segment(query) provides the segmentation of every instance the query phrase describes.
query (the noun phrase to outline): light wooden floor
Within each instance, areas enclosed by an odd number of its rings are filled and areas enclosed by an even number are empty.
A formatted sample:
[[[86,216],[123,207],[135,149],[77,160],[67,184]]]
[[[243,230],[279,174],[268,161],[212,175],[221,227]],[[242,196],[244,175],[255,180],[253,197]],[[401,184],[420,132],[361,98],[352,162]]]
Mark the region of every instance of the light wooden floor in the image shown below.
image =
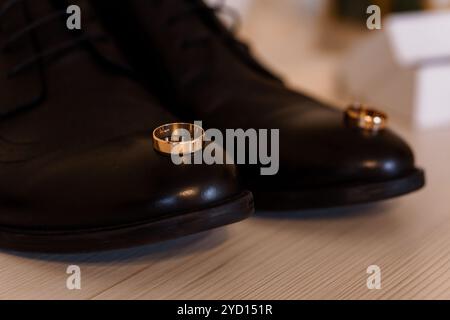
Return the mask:
[[[423,191],[398,199],[375,205],[323,211],[277,213],[273,212],[260,212],[253,218],[241,223],[202,234],[155,245],[106,253],[67,256],[0,253],[0,299],[169,299],[346,299],[423,299],[450,298],[450,172],[448,168],[450,161],[450,129],[422,133],[412,132],[402,127],[396,127],[415,148],[419,164],[427,168],[428,186]],[[285,11],[267,0],[258,0],[260,4],[253,12],[243,34],[253,36],[257,44],[258,52],[287,75],[291,83],[325,99],[341,104],[344,100],[333,92],[332,76],[338,67],[339,50],[320,51],[312,40],[308,43],[306,35],[312,30],[304,30],[301,22],[291,16],[291,10]],[[82,273],[82,289],[70,291],[66,287],[66,267],[72,264],[80,265]],[[381,267],[382,290],[368,290],[366,286],[366,268],[373,263]]]

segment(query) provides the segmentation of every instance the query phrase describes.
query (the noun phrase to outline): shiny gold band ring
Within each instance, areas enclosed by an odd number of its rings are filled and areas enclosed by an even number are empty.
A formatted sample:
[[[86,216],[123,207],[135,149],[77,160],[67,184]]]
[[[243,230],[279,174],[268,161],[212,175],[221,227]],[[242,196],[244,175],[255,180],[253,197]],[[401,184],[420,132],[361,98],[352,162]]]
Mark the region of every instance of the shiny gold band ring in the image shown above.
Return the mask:
[[[171,123],[160,126],[153,131],[153,145],[155,150],[164,154],[176,154],[183,155],[193,153],[201,149],[202,150],[205,132],[201,126],[189,123]]]
[[[387,125],[388,117],[385,113],[372,109],[368,108],[362,105],[356,104],[347,108],[345,112],[345,120],[347,124],[352,127],[357,127],[366,130],[376,132],[385,129]]]

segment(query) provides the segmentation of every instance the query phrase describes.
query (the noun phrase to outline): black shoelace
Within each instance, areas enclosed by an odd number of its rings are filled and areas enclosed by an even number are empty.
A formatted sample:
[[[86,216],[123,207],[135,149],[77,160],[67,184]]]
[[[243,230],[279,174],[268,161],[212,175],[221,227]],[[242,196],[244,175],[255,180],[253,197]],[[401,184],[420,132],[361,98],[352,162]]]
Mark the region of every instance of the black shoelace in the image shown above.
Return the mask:
[[[43,49],[39,48],[33,42],[34,53],[7,71],[6,75],[8,79],[16,77],[19,74],[35,66],[43,67],[46,62],[68,53],[74,48],[84,43],[104,39],[104,35],[88,35],[77,30],[74,34],[73,39],[67,40],[48,48]],[[56,10],[43,17],[37,19],[29,23],[23,28],[10,35],[0,47],[0,53],[7,53],[12,47],[15,42],[27,35],[33,35],[33,32],[43,26],[56,20],[60,19],[63,25],[63,17],[68,14],[63,10]],[[0,27],[2,22],[5,17],[16,5],[21,4],[26,5],[26,0],[8,0],[0,9]],[[19,112],[30,108],[30,106],[20,106],[11,110],[0,112],[0,119],[11,116]],[[42,97],[37,100],[42,100]]]
[[[103,35],[95,35],[81,34],[74,38],[61,43],[52,47],[36,53],[27,58],[7,72],[7,77],[13,77],[31,67],[37,64],[39,64],[47,58],[54,57],[61,53],[65,52],[87,41],[94,41],[102,39]],[[58,10],[51,13],[30,23],[25,27],[9,36],[5,42],[0,47],[0,52],[7,52],[16,41],[36,30],[40,27],[55,20],[62,19],[67,13],[63,10]],[[6,14],[16,5],[27,0],[8,0],[0,10],[0,23]]]

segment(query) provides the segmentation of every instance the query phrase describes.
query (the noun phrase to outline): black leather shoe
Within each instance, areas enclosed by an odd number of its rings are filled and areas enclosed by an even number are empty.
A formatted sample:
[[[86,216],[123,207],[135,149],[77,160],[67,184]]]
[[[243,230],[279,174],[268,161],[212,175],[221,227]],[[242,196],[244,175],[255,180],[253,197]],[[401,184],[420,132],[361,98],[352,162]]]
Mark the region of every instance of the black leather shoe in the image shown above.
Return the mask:
[[[164,0],[94,1],[105,22],[117,37],[129,59],[152,89],[157,89],[160,98],[171,110],[185,119],[203,120],[206,127],[227,128],[280,128],[280,170],[276,176],[260,176],[259,171],[251,167],[240,167],[240,172],[247,185],[254,192],[258,208],[292,209],[337,206],[385,199],[405,194],[418,189],[424,185],[424,172],[415,167],[413,153],[405,142],[389,130],[383,130],[375,134],[345,125],[343,113],[290,89],[251,56],[247,46],[237,41],[216,18],[214,11],[198,0]]]
[[[131,77],[123,60],[107,36],[90,16],[88,6],[82,6],[83,22],[82,33],[65,29],[66,9],[63,1],[56,1],[53,7],[50,1],[0,1],[0,41],[2,45],[0,62],[0,247],[18,250],[54,252],[86,251],[124,247],[172,238],[213,228],[241,220],[249,216],[253,210],[252,195],[238,186],[235,167],[230,166],[174,165],[169,157],[157,153],[152,147],[152,130],[163,124],[177,121],[174,117],[162,109],[142,86]]]

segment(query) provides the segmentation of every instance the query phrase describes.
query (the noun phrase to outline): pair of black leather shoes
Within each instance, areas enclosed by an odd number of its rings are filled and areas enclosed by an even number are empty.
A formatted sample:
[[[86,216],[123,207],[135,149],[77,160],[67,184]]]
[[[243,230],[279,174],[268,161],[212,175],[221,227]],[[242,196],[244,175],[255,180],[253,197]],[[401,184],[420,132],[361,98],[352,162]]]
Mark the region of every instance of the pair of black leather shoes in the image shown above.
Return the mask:
[[[0,0],[0,247],[21,250],[68,252],[117,248],[167,239],[201,231],[242,220],[253,213],[253,190],[259,208],[294,209],[335,206],[386,199],[419,189],[424,183],[423,172],[415,168],[412,151],[403,141],[387,129],[374,134],[346,126],[341,113],[286,88],[281,81],[252,58],[247,48],[236,40],[217,20],[212,10],[199,1],[180,0],[82,1],[54,1]],[[202,119],[205,126],[220,128],[280,128],[280,169],[276,176],[262,176],[252,166],[212,165],[174,165],[169,157],[157,153],[152,146],[152,130],[161,124]],[[79,31],[66,29],[66,8],[73,3],[79,5],[82,13],[82,27]]]

